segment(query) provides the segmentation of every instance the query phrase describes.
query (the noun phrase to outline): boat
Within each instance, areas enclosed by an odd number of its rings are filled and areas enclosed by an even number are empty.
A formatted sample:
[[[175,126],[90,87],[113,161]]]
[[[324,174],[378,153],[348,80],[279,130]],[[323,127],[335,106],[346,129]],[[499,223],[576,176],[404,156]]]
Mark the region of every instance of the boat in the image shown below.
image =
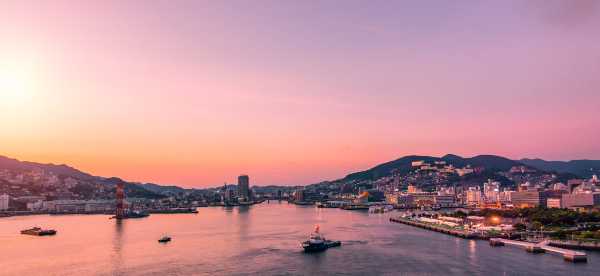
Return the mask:
[[[318,252],[323,251],[329,248],[334,247],[341,246],[341,241],[336,241],[328,240],[319,232],[319,228],[318,224],[315,228],[314,232],[310,234],[309,240],[303,242],[302,245],[304,252]]]
[[[170,242],[172,238],[169,236],[166,235],[162,237],[157,241],[160,243],[165,243]]]
[[[142,210],[133,210],[128,212],[126,212],[122,217],[114,216],[110,218],[113,219],[123,219],[138,218],[142,218],[147,217],[150,215],[149,212]]]
[[[362,204],[352,204],[350,205],[346,205],[341,207],[341,209],[346,210],[369,210],[369,208],[370,206]]]
[[[39,227],[32,227],[34,228],[26,229],[21,231],[21,234],[32,235],[37,236],[41,236],[54,235],[58,232],[56,230],[52,229],[43,229]]]

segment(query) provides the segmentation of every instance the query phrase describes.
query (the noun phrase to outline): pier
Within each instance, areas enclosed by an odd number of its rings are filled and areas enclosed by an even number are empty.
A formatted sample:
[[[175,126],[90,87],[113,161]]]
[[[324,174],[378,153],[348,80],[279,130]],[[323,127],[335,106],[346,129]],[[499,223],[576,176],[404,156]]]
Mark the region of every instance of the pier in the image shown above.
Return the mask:
[[[549,252],[558,254],[562,255],[565,261],[576,262],[587,262],[587,254],[583,252],[560,248],[548,245],[549,241],[545,241],[538,243],[533,243],[529,242],[519,241],[497,238],[491,238],[489,242],[491,246],[499,246],[510,245],[525,248],[526,251],[532,253],[542,253]]]
[[[481,238],[477,234],[473,232],[449,229],[441,226],[431,225],[433,224],[428,224],[412,220],[403,218],[390,218],[390,221],[393,222],[400,223],[417,227],[438,232],[455,236],[462,238],[468,239],[472,239]]]

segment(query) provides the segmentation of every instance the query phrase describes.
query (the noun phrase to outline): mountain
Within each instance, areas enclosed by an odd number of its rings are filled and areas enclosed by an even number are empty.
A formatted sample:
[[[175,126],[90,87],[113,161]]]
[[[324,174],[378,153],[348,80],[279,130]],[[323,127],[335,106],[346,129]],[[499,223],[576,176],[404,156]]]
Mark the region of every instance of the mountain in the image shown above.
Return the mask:
[[[363,171],[350,174],[341,180],[344,181],[350,181],[371,180],[397,173],[404,174],[409,172],[412,168],[412,162],[417,161],[424,161],[430,163],[437,161],[444,161],[457,167],[463,167],[467,165],[470,165],[474,167],[483,167],[487,169],[507,171],[514,166],[523,166],[523,163],[499,156],[491,155],[480,155],[470,158],[466,158],[452,154],[448,154],[442,157],[424,156],[413,155],[407,156],[388,162],[376,166],[370,169]]]
[[[577,175],[580,177],[588,178],[595,174],[600,175],[600,160],[583,160],[561,161],[548,161],[540,159],[522,159],[518,161],[541,170],[548,171],[554,171],[560,173],[569,173]]]
[[[45,164],[25,161],[20,161],[16,159],[12,159],[4,156],[0,156],[0,169],[17,170],[32,170],[36,168],[42,169],[53,173],[57,175],[61,175],[70,176],[79,179],[85,180],[89,180],[97,178],[89,174],[82,172],[76,169],[66,165]]]
[[[113,177],[108,178],[96,176],[86,173],[66,165],[45,164],[25,161],[21,161],[3,156],[0,156],[0,170],[8,170],[14,172],[24,172],[39,169],[52,173],[60,178],[69,177],[79,180],[78,184],[68,190],[84,197],[91,197],[98,186],[109,187],[111,191],[117,183],[123,183],[126,194],[130,197],[153,198],[162,198],[166,196],[162,193],[153,191],[152,189],[146,189],[143,184],[127,182],[119,178]],[[39,190],[39,188],[29,185],[29,188],[33,190]],[[107,196],[101,194],[96,196]],[[0,179],[1,184],[4,180]]]

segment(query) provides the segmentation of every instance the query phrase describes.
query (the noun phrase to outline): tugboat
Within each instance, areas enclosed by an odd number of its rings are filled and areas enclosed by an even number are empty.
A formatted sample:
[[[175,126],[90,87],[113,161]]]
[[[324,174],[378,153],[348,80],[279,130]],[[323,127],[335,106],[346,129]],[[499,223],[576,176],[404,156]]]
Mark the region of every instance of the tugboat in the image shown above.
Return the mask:
[[[324,236],[319,233],[320,228],[317,224],[314,231],[310,236],[309,240],[303,242],[302,247],[304,248],[304,252],[318,252],[323,251],[331,247],[336,247],[341,245],[341,241],[335,241],[327,240]]]
[[[171,241],[171,237],[166,235],[164,236],[157,241],[160,243],[166,243]]]
[[[54,235],[58,232],[56,230],[50,229],[43,229],[39,227],[32,227],[34,228],[26,229],[21,231],[21,234],[32,235],[37,236],[41,236]]]

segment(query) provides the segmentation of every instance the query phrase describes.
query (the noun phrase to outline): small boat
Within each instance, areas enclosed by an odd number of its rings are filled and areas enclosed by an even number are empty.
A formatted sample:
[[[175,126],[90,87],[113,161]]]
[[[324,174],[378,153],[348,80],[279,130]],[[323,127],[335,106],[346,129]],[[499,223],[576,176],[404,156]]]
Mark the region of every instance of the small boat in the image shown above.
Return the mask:
[[[304,252],[318,252],[323,251],[331,247],[341,246],[341,241],[335,241],[327,240],[319,231],[319,226],[317,225],[314,232],[310,235],[309,240],[303,242],[302,247],[304,248]]]
[[[170,236],[166,236],[166,235],[164,236],[157,241],[160,243],[166,243],[171,241],[171,237]]]
[[[43,229],[39,227],[32,227],[34,228],[26,229],[21,231],[21,234],[31,235],[38,236],[43,236],[54,235],[58,232],[56,230],[52,229]]]

